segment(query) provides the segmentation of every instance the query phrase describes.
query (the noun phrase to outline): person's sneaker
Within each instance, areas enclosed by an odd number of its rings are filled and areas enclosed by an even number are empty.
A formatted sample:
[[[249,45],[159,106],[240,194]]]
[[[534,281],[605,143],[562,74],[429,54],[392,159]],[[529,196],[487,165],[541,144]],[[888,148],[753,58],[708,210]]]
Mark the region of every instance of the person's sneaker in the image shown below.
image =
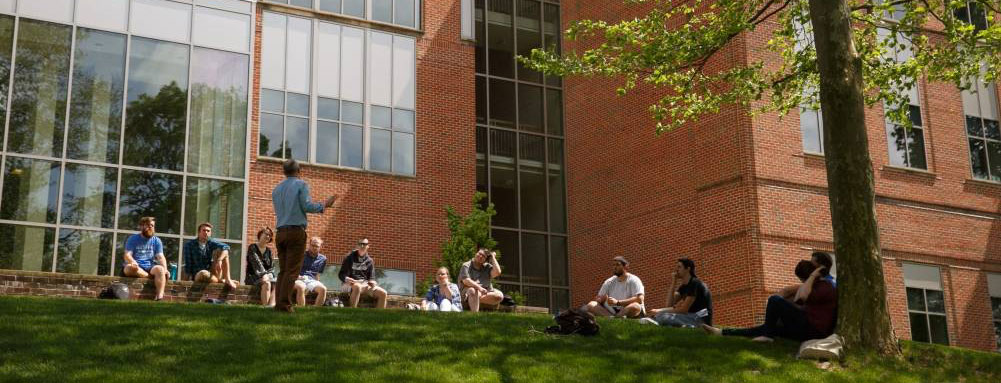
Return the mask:
[[[707,334],[711,335],[718,336],[722,335],[722,330],[718,328],[713,327],[706,324],[702,324],[701,327]]]
[[[761,343],[771,343],[775,340],[774,339],[766,336],[757,336],[759,337],[752,338],[751,341]]]
[[[642,318],[637,321],[641,324],[651,324],[656,326],[659,325],[656,321],[651,318]]]

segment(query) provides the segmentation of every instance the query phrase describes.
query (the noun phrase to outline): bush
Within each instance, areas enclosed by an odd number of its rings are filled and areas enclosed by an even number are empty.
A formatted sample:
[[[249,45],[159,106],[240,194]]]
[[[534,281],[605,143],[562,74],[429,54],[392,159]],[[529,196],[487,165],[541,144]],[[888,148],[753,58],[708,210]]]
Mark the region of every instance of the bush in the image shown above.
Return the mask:
[[[484,247],[492,249],[498,244],[491,236],[490,229],[490,220],[496,213],[493,203],[485,204],[486,193],[476,192],[473,197],[471,211],[465,216],[458,214],[452,206],[446,206],[445,211],[450,237],[441,247],[441,258],[435,263],[435,267],[446,267],[453,282],[458,283],[457,279],[459,270],[462,264],[471,259],[479,248]],[[430,274],[423,282],[418,285],[416,293],[420,295],[426,292],[434,282],[434,274]],[[498,262],[501,256],[498,250],[497,254]]]

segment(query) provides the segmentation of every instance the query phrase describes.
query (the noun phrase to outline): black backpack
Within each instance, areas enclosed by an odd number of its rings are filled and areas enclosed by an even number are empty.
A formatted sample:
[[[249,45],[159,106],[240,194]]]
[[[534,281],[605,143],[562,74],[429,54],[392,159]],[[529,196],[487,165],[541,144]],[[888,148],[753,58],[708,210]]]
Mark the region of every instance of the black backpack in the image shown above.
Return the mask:
[[[102,290],[98,296],[98,298],[103,299],[114,299],[125,300],[129,299],[130,293],[128,285],[123,283],[117,282],[110,285],[110,286]]]
[[[551,326],[545,329],[545,333],[567,335],[576,334],[590,336],[597,335],[600,329],[600,327],[596,321],[594,315],[588,312],[575,309],[568,309],[554,316],[557,325]]]

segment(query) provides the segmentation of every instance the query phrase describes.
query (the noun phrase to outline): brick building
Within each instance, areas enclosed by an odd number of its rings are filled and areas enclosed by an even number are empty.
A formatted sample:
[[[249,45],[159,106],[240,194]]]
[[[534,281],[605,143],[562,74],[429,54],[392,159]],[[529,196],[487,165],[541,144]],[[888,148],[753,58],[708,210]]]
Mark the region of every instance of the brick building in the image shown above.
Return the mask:
[[[647,301],[659,307],[665,301],[673,259],[686,256],[696,260],[698,273],[713,291],[717,322],[732,325],[749,325],[760,320],[767,295],[796,280],[792,273],[796,261],[807,258],[814,249],[833,251],[819,113],[809,110],[785,116],[767,115],[752,119],[742,110],[732,108],[656,138],[646,107],[658,99],[657,93],[642,89],[622,98],[614,95],[615,80],[567,79],[566,114],[571,269],[574,303],[589,299],[610,271],[609,260],[616,254],[629,255],[635,273],[643,278],[648,292]],[[998,348],[997,334],[1001,334],[1001,169],[996,85],[981,85],[978,93],[963,92],[949,84],[921,82],[911,100],[920,117],[908,140],[896,140],[902,131],[884,121],[881,108],[871,108],[867,122],[876,183],[877,209],[892,322],[898,337],[990,350]],[[740,36],[709,63],[710,69],[760,61],[777,62],[765,46],[775,25],[765,25],[754,32]],[[639,10],[614,2],[563,1],[564,20],[585,19],[619,20]]]
[[[646,283],[650,305],[665,301],[668,276],[679,256],[693,257],[713,290],[720,324],[743,325],[757,321],[768,293],[791,281],[791,265],[814,249],[832,249],[818,112],[804,111],[800,116],[751,118],[735,107],[656,138],[646,108],[658,95],[646,89],[615,98],[611,79],[554,79],[524,68],[513,58],[541,46],[560,46],[559,33],[569,19],[618,19],[631,12],[618,1],[519,0],[0,0],[0,101],[4,121],[0,191],[0,263],[2,269],[117,276],[125,237],[134,232],[137,217],[155,215],[169,263],[180,263],[181,242],[194,238],[198,222],[215,223],[215,236],[233,245],[234,277],[243,276],[242,250],[262,226],[274,224],[269,192],[282,178],[280,164],[285,157],[301,160],[315,200],[334,193],[342,197],[332,210],[310,217],[309,234],[325,239],[324,251],[335,265],[362,236],[370,238],[380,280],[392,292],[409,295],[428,272],[446,235],[444,206],[466,210],[474,191],[486,191],[498,210],[491,229],[502,255],[501,289],[523,293],[527,304],[561,309],[588,300],[608,273],[611,256],[625,254]],[[898,335],[984,349],[995,348],[993,329],[1001,327],[1001,154],[995,87],[967,96],[947,85],[922,83],[914,99],[921,116],[921,141],[909,136],[897,149],[877,107],[869,119],[890,302]],[[721,51],[711,66],[737,65],[764,58],[765,28]],[[323,278],[335,285],[333,272]]]

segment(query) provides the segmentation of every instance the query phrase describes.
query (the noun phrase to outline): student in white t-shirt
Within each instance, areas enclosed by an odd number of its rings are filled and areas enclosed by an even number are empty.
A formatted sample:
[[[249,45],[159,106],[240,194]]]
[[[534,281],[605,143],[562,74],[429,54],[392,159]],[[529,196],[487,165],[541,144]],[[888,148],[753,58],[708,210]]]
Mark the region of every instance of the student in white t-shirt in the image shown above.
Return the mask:
[[[611,316],[618,317],[639,318],[645,316],[644,293],[644,287],[639,277],[627,272],[628,261],[623,256],[618,256],[613,259],[613,276],[607,279],[602,285],[595,299],[586,305],[585,309],[597,316]]]

